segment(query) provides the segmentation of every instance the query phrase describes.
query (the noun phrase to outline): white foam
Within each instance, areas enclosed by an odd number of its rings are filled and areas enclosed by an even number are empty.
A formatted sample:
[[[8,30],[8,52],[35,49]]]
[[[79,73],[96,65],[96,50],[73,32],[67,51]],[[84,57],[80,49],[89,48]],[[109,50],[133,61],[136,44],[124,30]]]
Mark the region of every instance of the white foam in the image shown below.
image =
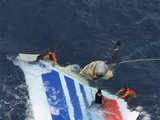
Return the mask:
[[[32,106],[29,99],[28,100],[26,105],[27,107],[26,114],[27,118],[26,116],[25,120],[34,120],[33,114],[31,113],[33,113],[32,108]]]
[[[141,106],[137,106],[136,109],[136,111],[142,112],[143,111],[143,107]]]
[[[143,111],[141,112],[142,120],[151,120],[151,115],[145,111]]]
[[[141,115],[142,120],[151,120],[151,115],[145,111],[144,111],[142,106],[137,106],[135,110],[139,112],[140,112],[140,117]]]
[[[14,62],[14,64],[20,66],[20,67],[23,71],[25,76],[25,80],[28,87],[29,95],[32,108],[33,113],[31,114],[33,114],[33,118],[36,120],[52,120],[50,112],[50,110],[47,99],[45,92],[45,89],[42,83],[42,81],[41,74],[45,72],[46,72],[46,70],[41,68],[39,65],[32,65],[21,61],[17,59]]]

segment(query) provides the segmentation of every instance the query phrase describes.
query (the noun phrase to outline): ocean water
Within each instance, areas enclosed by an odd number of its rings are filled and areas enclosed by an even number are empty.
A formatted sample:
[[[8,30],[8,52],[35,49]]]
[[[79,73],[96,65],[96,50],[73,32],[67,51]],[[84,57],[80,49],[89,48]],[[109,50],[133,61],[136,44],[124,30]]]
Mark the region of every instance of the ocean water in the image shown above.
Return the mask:
[[[26,110],[27,112],[27,104],[28,96],[27,87],[24,80],[24,76],[22,71],[10,61],[7,58],[7,56],[17,56],[17,54],[21,52],[28,53],[38,53],[45,54],[49,48],[55,50],[57,54],[59,64],[63,65],[78,64],[82,67],[90,62],[94,60],[110,60],[112,49],[116,41],[120,41],[121,45],[118,57],[119,61],[124,60],[142,58],[160,58],[160,28],[160,1],[156,0],[149,1],[147,0],[120,1],[106,0],[29,0],[1,0],[0,3],[0,120],[25,120],[27,117]],[[113,78],[107,81],[95,81],[94,86],[103,88],[115,94],[126,82],[130,88],[135,90],[137,94],[136,98],[132,99],[129,105],[134,108],[138,106],[143,106],[138,109],[142,109],[147,112],[150,116],[144,119],[159,120],[160,118],[160,82],[159,80],[160,62],[141,62],[137,63],[123,64],[115,68],[116,73]]]

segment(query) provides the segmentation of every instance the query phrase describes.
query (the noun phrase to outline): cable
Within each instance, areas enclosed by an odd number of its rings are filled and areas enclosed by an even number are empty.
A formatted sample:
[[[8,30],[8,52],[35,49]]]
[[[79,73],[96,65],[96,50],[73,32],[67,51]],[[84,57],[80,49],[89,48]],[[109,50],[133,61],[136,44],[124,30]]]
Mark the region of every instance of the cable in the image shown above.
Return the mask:
[[[160,58],[147,58],[149,59],[145,58],[147,59],[141,59],[127,60],[116,63],[110,64],[109,65],[113,67],[114,66],[121,64],[129,63],[138,62],[145,62],[156,61],[160,61]]]
[[[140,59],[128,60],[119,62],[118,64],[130,63],[137,62],[145,62],[156,61],[160,61],[160,58],[149,58],[151,59],[147,58],[149,59]]]

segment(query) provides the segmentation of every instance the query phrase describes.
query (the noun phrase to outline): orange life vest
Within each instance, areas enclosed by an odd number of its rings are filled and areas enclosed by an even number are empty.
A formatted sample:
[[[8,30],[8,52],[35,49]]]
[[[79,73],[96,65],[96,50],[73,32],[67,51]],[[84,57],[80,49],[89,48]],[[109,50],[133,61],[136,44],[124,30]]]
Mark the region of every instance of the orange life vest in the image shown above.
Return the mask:
[[[132,93],[130,89],[128,88],[123,88],[119,90],[118,93],[119,94],[123,92],[125,93],[120,97],[124,99]]]
[[[48,54],[43,57],[45,61],[46,60],[51,60],[56,64],[57,64],[57,60],[55,52],[48,52]]]

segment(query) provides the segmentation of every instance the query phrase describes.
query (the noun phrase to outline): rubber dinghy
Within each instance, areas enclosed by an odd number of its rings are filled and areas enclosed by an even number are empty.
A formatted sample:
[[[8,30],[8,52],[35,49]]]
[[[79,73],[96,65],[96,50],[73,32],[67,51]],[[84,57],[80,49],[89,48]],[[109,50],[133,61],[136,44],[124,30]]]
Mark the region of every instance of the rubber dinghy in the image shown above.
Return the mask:
[[[19,56],[21,60],[18,60],[16,64],[17,65],[23,70],[25,76],[26,84],[28,85],[29,95],[31,103],[33,114],[34,119],[37,120],[136,120],[139,115],[139,112],[135,111],[131,111],[127,109],[127,105],[126,104],[123,100],[117,99],[117,97],[108,93],[108,92],[104,91],[102,92],[105,97],[107,101],[103,106],[101,112],[96,112],[90,111],[89,107],[94,100],[95,98],[95,94],[97,91],[97,89],[91,87],[87,85],[87,84],[80,81],[76,78],[72,76],[65,73],[59,69],[55,67],[54,67],[49,63],[42,61],[38,64],[30,64],[26,62],[24,58],[25,54],[22,54],[23,57]],[[31,62],[30,58],[26,58],[30,60]],[[27,56],[28,57],[31,55]]]

